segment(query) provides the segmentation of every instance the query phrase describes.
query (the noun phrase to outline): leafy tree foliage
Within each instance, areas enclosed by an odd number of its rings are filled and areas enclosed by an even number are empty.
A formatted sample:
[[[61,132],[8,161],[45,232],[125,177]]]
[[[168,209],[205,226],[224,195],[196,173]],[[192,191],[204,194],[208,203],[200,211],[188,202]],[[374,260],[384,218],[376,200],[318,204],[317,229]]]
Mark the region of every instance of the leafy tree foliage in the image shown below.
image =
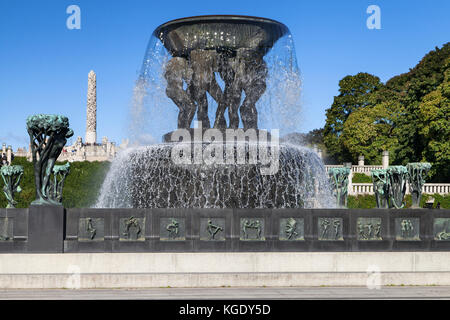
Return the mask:
[[[424,96],[417,109],[418,125],[417,130],[424,143],[422,153],[422,160],[432,162],[434,165],[431,170],[432,175],[438,177],[442,177],[442,182],[449,182],[443,180],[450,177],[450,85],[450,57],[447,60],[444,80],[436,89]]]
[[[324,141],[328,154],[338,162],[350,161],[356,162],[359,155],[364,155],[368,164],[380,164],[382,150],[390,150],[391,163],[404,165],[410,162],[427,161],[433,164],[431,172],[432,180],[436,182],[450,182],[450,111],[449,107],[450,95],[450,42],[441,47],[429,52],[416,66],[407,73],[394,77],[382,85],[377,77],[363,73],[346,77],[339,82],[340,94],[335,97],[331,108],[327,110],[327,118],[324,130]]]
[[[327,153],[332,157],[341,162],[347,160],[351,155],[344,146],[342,134],[344,129],[344,125],[350,115],[357,110],[368,106],[371,102],[368,96],[375,91],[379,89],[382,85],[378,77],[365,73],[359,73],[354,76],[347,76],[339,82],[339,95],[335,97],[332,106],[326,112],[326,123],[324,129],[324,142],[327,148]]]

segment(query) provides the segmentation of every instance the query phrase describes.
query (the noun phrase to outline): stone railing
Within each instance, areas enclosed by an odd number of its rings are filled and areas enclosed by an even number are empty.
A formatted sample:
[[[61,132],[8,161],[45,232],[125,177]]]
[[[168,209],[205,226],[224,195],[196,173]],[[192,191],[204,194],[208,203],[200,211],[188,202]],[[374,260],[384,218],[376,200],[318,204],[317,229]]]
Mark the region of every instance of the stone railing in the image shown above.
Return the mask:
[[[355,166],[352,166],[352,173],[363,173],[367,175],[370,175],[372,170],[376,170],[383,169],[383,166],[379,165],[373,165],[357,166],[353,165]]]
[[[383,166],[379,165],[363,165],[365,166],[352,165],[352,173],[363,173],[369,176],[371,175],[371,171],[374,170],[383,169]],[[342,165],[325,165],[325,166],[327,173],[329,169],[332,168],[340,168],[344,166]]]
[[[359,195],[370,194],[374,194],[373,189],[373,184],[371,183],[352,183],[351,188],[351,190],[349,190],[349,194],[352,195]]]
[[[450,183],[426,183],[422,189],[422,194],[439,194],[441,195],[450,194]],[[355,195],[374,194],[373,189],[373,183],[352,183],[351,188],[349,191],[349,195]],[[409,186],[407,186],[406,194],[409,194]]]
[[[341,168],[344,166],[342,165],[325,165],[325,168],[328,173],[328,170],[331,168]]]
[[[441,194],[449,194],[450,192],[450,184],[446,183],[428,183],[427,185],[426,183],[422,189],[422,192],[426,194],[436,194],[434,193]]]

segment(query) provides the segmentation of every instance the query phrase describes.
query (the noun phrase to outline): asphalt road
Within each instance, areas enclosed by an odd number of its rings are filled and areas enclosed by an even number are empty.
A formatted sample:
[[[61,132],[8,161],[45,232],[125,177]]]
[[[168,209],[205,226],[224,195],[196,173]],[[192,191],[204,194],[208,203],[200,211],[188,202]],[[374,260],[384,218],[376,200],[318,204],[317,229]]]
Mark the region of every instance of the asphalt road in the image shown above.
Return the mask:
[[[139,300],[144,299],[161,300],[181,300],[185,299],[194,300],[234,300],[247,299],[251,300],[280,299],[284,300],[293,299],[341,299],[345,300],[352,299],[441,299],[450,300],[450,287],[434,286],[423,287],[413,286],[396,286],[370,290],[365,287],[325,287],[271,288],[162,288],[140,289],[82,289],[78,290],[58,289],[0,289],[0,299],[9,300],[73,300],[103,300],[126,299]]]

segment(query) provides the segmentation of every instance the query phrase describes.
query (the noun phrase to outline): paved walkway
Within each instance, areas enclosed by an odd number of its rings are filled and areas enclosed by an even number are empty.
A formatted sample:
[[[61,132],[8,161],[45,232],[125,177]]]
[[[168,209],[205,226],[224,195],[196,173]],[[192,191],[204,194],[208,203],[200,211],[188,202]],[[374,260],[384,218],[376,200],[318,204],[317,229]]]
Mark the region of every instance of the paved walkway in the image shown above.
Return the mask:
[[[361,287],[312,287],[290,288],[164,288],[142,289],[87,289],[75,290],[47,289],[43,290],[37,289],[22,289],[18,290],[8,289],[0,289],[0,299],[38,299],[42,300],[49,299],[65,299],[89,300],[116,299],[162,299],[166,300],[199,299],[225,300],[248,299],[256,300],[273,299],[392,299],[450,299],[450,287],[437,287],[433,286],[423,287],[412,286],[410,287],[384,287],[378,290]]]

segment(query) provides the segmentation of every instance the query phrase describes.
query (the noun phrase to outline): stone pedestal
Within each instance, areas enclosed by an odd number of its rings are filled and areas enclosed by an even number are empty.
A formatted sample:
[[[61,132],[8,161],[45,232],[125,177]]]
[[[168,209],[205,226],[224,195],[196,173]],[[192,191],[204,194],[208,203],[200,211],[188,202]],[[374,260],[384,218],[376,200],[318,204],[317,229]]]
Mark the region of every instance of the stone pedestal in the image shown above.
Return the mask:
[[[8,146],[6,154],[7,156],[7,160],[9,165],[11,165],[13,158],[12,146],[10,146],[12,145]]]
[[[383,151],[382,154],[382,165],[383,169],[387,169],[389,166],[389,151]]]
[[[360,155],[358,158],[358,166],[364,166],[365,164],[365,160],[364,156]]]
[[[65,214],[63,206],[41,206],[38,205],[34,206],[30,206],[28,220],[28,252],[39,253],[62,253],[63,249]]]

